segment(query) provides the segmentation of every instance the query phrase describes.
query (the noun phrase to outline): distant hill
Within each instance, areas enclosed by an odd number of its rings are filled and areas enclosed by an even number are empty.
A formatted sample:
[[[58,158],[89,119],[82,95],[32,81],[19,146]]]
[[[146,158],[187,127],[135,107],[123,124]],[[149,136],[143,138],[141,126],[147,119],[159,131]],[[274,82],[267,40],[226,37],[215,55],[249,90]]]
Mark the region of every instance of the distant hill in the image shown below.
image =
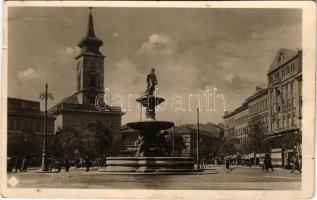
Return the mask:
[[[211,123],[201,124],[199,126],[199,132],[202,136],[203,135],[216,138],[220,138],[221,136],[220,132],[221,132],[218,127],[218,126],[213,123],[209,122]],[[192,133],[197,131],[197,125],[195,124],[182,124],[184,125],[176,126],[175,129],[176,134],[187,134]]]

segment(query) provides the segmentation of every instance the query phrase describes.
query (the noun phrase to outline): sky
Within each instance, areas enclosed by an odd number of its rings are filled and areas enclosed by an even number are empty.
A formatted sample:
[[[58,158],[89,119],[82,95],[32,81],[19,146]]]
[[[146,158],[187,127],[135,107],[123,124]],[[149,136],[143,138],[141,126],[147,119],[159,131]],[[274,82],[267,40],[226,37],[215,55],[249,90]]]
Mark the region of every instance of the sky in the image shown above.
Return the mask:
[[[193,9],[185,8],[92,8],[96,36],[105,42],[100,51],[105,55],[105,80],[104,87],[109,90],[110,103],[117,103],[111,100],[111,96],[116,101],[120,94],[125,102],[118,103],[126,112],[122,119],[123,123],[140,120],[140,112],[134,99],[128,101],[128,94],[139,94],[145,91],[146,85],[146,76],[151,68],[155,68],[158,81],[157,95],[165,96],[167,101],[157,113],[157,120],[168,120],[179,124],[196,122],[195,108],[199,104],[195,94],[205,95],[207,90],[226,97],[226,108],[220,95],[213,101],[214,93],[210,100],[212,109],[206,110],[206,98],[202,98],[202,110],[200,114],[200,121],[204,123],[209,122],[219,123],[223,121],[224,109],[231,111],[238,107],[246,98],[254,93],[256,86],[267,87],[267,72],[275,55],[280,48],[287,48],[295,50],[301,47],[301,11],[297,9],[223,9],[197,8]],[[49,108],[76,91],[76,62],[75,58],[79,52],[77,44],[85,35],[87,27],[89,8],[43,8],[25,7],[23,8],[10,8],[8,19],[8,96],[39,101],[39,93],[43,91],[46,81],[49,86],[49,91],[54,95],[54,100],[50,100],[48,104]],[[184,105],[180,111],[175,111],[175,107],[171,107],[174,96],[178,94],[178,104],[181,99]]]

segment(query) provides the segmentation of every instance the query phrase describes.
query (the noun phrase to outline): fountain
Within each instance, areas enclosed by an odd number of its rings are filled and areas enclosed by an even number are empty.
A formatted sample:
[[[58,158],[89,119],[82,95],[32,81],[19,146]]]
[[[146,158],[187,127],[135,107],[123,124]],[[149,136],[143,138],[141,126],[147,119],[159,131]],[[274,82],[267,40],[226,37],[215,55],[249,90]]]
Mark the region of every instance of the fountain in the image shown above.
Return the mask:
[[[138,148],[136,157],[107,157],[106,162],[107,167],[102,171],[111,172],[142,172],[146,173],[151,172],[188,172],[195,171],[194,168],[195,160],[191,157],[172,157],[166,156],[166,152],[161,147],[162,145],[158,139],[162,130],[166,130],[174,126],[174,122],[164,121],[157,121],[155,117],[155,107],[165,101],[166,99],[153,95],[157,81],[154,69],[152,69],[150,74],[147,77],[147,87],[146,92],[136,99],[146,110],[146,119],[142,121],[128,123],[127,126],[138,131],[139,135],[137,140]]]

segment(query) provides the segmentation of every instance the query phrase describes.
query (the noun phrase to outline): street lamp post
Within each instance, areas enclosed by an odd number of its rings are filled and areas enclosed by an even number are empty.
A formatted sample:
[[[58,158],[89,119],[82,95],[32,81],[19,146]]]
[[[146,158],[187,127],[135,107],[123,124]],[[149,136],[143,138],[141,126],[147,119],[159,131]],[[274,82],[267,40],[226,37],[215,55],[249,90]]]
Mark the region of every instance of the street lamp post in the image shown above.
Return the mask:
[[[174,125],[174,130],[172,136],[172,155],[175,156],[175,134],[176,128]]]
[[[110,141],[109,148],[109,154],[111,158],[112,155],[112,133],[113,135],[112,130],[112,116],[110,113],[110,139],[109,137]]]
[[[197,169],[200,169],[199,158],[199,108],[197,108],[197,126],[196,141],[196,147],[197,145],[196,150],[196,155]]]
[[[52,99],[53,101],[53,97],[51,93],[48,93],[48,85],[46,82],[45,87],[45,91],[44,93],[40,93],[40,97],[42,100],[46,100],[43,102],[45,103],[44,120],[43,140],[42,155],[42,161],[41,170],[44,171],[48,171],[48,168],[46,160],[46,142],[47,124],[47,102],[48,98]]]

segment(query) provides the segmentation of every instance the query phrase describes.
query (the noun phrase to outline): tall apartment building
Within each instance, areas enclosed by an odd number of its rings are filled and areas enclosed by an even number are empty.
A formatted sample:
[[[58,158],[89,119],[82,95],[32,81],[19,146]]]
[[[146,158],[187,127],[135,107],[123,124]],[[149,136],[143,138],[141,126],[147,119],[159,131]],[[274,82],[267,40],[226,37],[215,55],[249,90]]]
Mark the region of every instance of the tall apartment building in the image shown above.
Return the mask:
[[[301,143],[301,121],[302,117],[301,113],[302,105],[302,50],[294,51],[287,49],[280,49],[272,63],[267,75],[268,77],[269,114],[269,122],[268,139],[272,148],[278,148],[289,149]]]
[[[249,115],[248,123],[250,128],[256,126],[258,131],[262,131],[260,132],[266,134],[268,133],[268,92],[267,88],[261,89],[263,88],[257,87],[256,86],[256,90],[254,94],[246,99],[248,103],[248,107]]]
[[[248,110],[248,106],[247,101],[240,106],[240,107],[229,113],[229,112],[225,113],[225,116],[223,117],[225,121],[225,138],[229,141],[234,145],[234,149],[238,152],[240,152],[242,147],[243,143],[246,142],[248,134],[248,114],[249,114]]]

